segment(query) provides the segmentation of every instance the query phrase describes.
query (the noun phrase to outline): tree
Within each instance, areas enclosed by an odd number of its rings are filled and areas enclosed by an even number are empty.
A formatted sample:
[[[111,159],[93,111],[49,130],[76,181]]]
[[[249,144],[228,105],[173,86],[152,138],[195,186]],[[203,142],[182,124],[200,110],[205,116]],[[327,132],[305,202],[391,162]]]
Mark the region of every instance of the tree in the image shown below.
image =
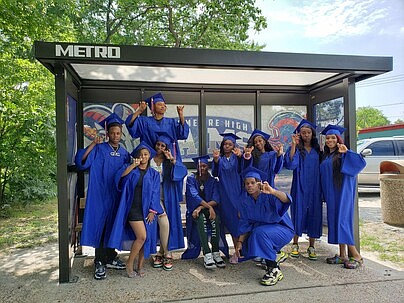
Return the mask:
[[[248,40],[248,32],[250,28],[259,31],[267,27],[266,18],[261,15],[261,10],[255,6],[255,0],[225,0],[221,1],[213,0],[157,0],[153,1],[113,0],[88,0],[80,1],[71,19],[77,32],[77,38],[80,42],[101,43],[111,43],[115,44],[181,47],[250,50],[259,50],[264,47]]]
[[[404,120],[400,119],[398,119],[393,123],[396,124],[403,124],[404,122]]]
[[[31,46],[35,40],[118,44],[177,47],[192,47],[247,50],[259,50],[263,47],[249,40],[248,32],[251,28],[257,32],[267,27],[266,21],[259,8],[255,7],[255,0],[136,0],[14,0],[0,0],[0,169],[0,206],[7,202],[18,201],[30,201],[54,195],[56,167],[54,78],[42,65],[34,60]]]
[[[357,131],[361,130],[362,129],[371,127],[382,126],[390,124],[390,122],[383,114],[381,110],[368,106],[366,107],[359,107],[356,112],[357,120],[356,124],[357,126]]]
[[[54,81],[53,77],[40,63],[35,61],[32,55],[32,44],[34,40],[48,40],[59,39],[64,40],[68,38],[72,29],[64,16],[67,9],[67,0],[56,6],[55,1],[47,0],[34,1],[22,0],[0,1],[0,132],[0,206],[6,203],[21,202],[28,202],[40,199],[44,199],[55,194],[56,151],[55,138],[55,118]]]

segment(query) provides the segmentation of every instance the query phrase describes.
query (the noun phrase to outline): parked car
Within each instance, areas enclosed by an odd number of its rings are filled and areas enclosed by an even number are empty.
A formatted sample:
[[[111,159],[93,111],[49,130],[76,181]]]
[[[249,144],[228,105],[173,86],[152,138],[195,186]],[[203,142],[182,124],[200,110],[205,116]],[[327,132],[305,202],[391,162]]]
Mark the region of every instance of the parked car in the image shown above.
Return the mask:
[[[388,160],[395,160],[404,159],[404,136],[396,136],[392,137],[384,137],[367,139],[359,140],[357,143],[357,151],[363,155],[366,161],[366,166],[358,176],[358,184],[364,186],[379,186],[380,162]]]

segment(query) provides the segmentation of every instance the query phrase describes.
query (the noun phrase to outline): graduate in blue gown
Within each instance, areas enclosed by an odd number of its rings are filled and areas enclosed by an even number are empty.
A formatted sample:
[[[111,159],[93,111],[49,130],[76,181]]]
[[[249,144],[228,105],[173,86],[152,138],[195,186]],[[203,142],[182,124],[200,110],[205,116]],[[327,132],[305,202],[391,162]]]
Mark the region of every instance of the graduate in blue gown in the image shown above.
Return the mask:
[[[163,214],[158,216],[158,225],[160,245],[159,251],[153,259],[153,267],[157,268],[161,267],[166,270],[171,270],[173,266],[171,250],[175,250],[184,248],[184,237],[182,227],[182,222],[180,204],[184,196],[177,194],[181,191],[179,189],[183,184],[183,180],[187,174],[187,168],[172,155],[172,151],[174,139],[166,132],[159,132],[157,140],[155,144],[156,155],[152,158],[150,163],[151,167],[158,171],[160,176],[160,202],[164,210]]]
[[[158,136],[158,132],[167,132],[174,140],[172,151],[172,153],[176,160],[181,162],[181,155],[179,151],[178,140],[187,140],[189,133],[189,127],[185,120],[183,111],[185,106],[177,106],[177,111],[179,120],[172,118],[168,118],[164,116],[167,109],[164,97],[161,93],[157,93],[144,101],[140,102],[139,106],[135,113],[127,117],[125,123],[130,134],[134,138],[140,138],[141,141],[146,143],[150,146],[154,146]],[[153,116],[145,116],[141,115],[148,105]]]
[[[314,247],[315,239],[320,238],[322,234],[322,203],[320,179],[320,165],[321,153],[315,130],[317,126],[304,119],[303,119],[296,128],[292,137],[292,144],[285,154],[284,161],[284,167],[293,171],[293,175],[291,191],[291,195],[294,202],[291,206],[291,215],[295,230],[291,253],[291,257],[300,257],[298,239],[304,233],[308,235],[309,239],[308,255],[310,260],[317,260],[317,256]]]
[[[186,202],[187,210],[186,215],[187,237],[188,245],[187,249],[182,255],[182,259],[194,259],[198,257],[202,246],[204,257],[204,264],[205,268],[210,269],[217,267],[225,267],[225,263],[220,255],[219,249],[228,257],[229,253],[224,231],[220,227],[220,218],[217,210],[219,203],[218,181],[209,172],[209,155],[192,158],[196,165],[197,171],[187,177],[186,188]],[[212,249],[209,247],[208,240],[210,236]]]
[[[266,173],[264,181],[265,179],[273,188],[276,174],[280,172],[283,166],[283,162],[284,158],[283,153],[283,145],[276,146],[272,146],[269,142],[270,135],[262,131],[255,129],[251,135],[248,141],[247,146],[244,151],[244,162],[243,166],[244,168],[252,166]]]
[[[242,154],[240,149],[236,145],[236,140],[241,138],[231,133],[220,134],[223,138],[220,146],[220,150],[213,150],[213,162],[212,175],[219,178],[219,192],[220,196],[219,215],[224,226],[229,232],[231,234],[234,246],[237,242],[239,233],[238,226],[238,208],[240,204],[241,182],[241,176]],[[238,263],[236,253],[229,260],[230,263],[234,264]]]
[[[150,167],[150,159],[155,153],[154,149],[149,146],[145,143],[141,142],[131,154],[134,158],[133,163],[121,170],[119,188],[122,191],[116,216],[108,245],[116,248],[120,250],[131,250],[126,265],[126,270],[129,277],[144,276],[144,259],[156,252],[157,238],[157,222],[156,217],[163,212],[160,202],[160,177],[158,172]],[[134,261],[138,256],[137,269],[134,269]]]
[[[244,184],[245,190],[242,195],[242,201],[240,209],[240,220],[239,225],[240,235],[235,248],[239,258],[246,260],[257,257],[264,259],[266,263],[266,272],[261,280],[261,284],[266,285],[273,285],[283,278],[283,275],[276,260],[276,254],[284,245],[288,244],[293,237],[294,233],[293,225],[287,211],[292,202],[291,197],[287,194],[271,187],[267,181],[262,182],[266,173],[252,167],[244,171]]]
[[[88,188],[86,199],[86,204],[84,212],[83,225],[80,241],[81,245],[95,247],[95,257],[94,261],[95,269],[94,278],[98,280],[106,278],[106,267],[121,269],[125,269],[125,264],[117,258],[117,254],[114,249],[108,246],[107,244],[115,217],[119,196],[115,180],[116,174],[121,167],[130,162],[130,156],[126,149],[119,145],[122,134],[122,128],[123,120],[115,114],[111,114],[99,124],[106,127],[108,137],[108,141],[103,142],[103,137],[95,136],[94,140],[87,148],[78,150],[75,159],[75,164],[79,170],[89,170]]]
[[[321,133],[326,136],[324,151],[324,158],[320,165],[320,173],[322,190],[327,206],[328,236],[328,242],[332,244],[339,244],[339,254],[326,259],[327,263],[334,264],[344,264],[344,268],[354,269],[358,267],[363,263],[363,259],[355,247],[353,227],[354,219],[354,207],[356,196],[356,178],[358,173],[365,167],[366,163],[362,156],[348,149],[344,144],[341,136],[345,129],[337,125],[328,125]],[[348,252],[352,256],[348,260]]]

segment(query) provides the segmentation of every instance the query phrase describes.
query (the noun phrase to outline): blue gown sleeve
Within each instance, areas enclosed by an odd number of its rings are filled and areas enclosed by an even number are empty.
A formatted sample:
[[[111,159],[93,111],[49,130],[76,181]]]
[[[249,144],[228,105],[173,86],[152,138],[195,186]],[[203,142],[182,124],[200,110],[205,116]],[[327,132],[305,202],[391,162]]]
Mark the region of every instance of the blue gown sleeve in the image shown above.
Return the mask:
[[[351,176],[355,176],[361,172],[366,165],[366,161],[364,159],[361,155],[350,150],[348,150],[344,155],[342,159],[341,169],[341,173]]]
[[[284,159],[284,166],[286,169],[293,170],[297,168],[299,164],[299,160],[300,158],[298,154],[298,152],[297,148],[292,159],[290,159],[291,148],[289,147],[285,154]]]
[[[75,157],[75,163],[78,169],[81,170],[85,170],[91,167],[91,165],[95,158],[97,151],[98,148],[96,144],[96,146],[90,152],[87,157],[87,159],[83,162],[82,160],[84,155],[86,151],[89,147],[86,147],[88,148],[78,150]]]
[[[133,138],[139,138],[143,132],[145,127],[144,124],[144,117],[140,115],[135,119],[132,126],[129,125],[130,122],[133,115],[132,113],[131,115],[129,115],[125,121],[125,126],[126,124],[129,133],[132,137]]]
[[[189,132],[189,126],[185,120],[183,126],[178,120],[176,128],[176,136],[177,140],[185,140],[188,138]]]
[[[276,162],[274,168],[274,173],[277,174],[282,170],[284,163],[284,156],[283,154],[279,156],[276,156]]]
[[[179,161],[176,161],[175,165],[173,165],[171,173],[171,177],[172,181],[181,181],[184,179],[188,172],[187,169],[183,163]]]
[[[204,200],[199,196],[199,192],[197,188],[197,184],[196,179],[192,176],[188,176],[186,183],[186,203],[188,207],[188,211],[192,211]]]

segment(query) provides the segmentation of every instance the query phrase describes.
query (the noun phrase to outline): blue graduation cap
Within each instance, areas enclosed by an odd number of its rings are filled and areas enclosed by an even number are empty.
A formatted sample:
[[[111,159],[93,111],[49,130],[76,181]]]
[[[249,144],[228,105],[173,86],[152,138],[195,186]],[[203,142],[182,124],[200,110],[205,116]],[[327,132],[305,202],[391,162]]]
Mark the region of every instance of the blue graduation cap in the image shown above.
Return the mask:
[[[326,135],[335,134],[340,136],[346,129],[346,128],[337,125],[333,125],[329,124],[321,133],[322,135]]]
[[[267,174],[263,171],[260,170],[256,168],[251,166],[252,167],[249,167],[243,171],[243,180],[247,178],[253,178],[263,181],[261,180],[265,180]]]
[[[123,123],[124,125],[124,122],[117,114],[113,113],[98,123],[103,127],[107,129],[114,124],[122,126]]]
[[[314,124],[305,119],[302,119],[299,124],[296,128],[293,133],[295,134],[299,133],[301,128],[304,127],[309,127],[315,129],[317,128],[317,125]]]
[[[265,141],[268,141],[270,137],[270,135],[260,130],[256,129],[255,128],[251,135],[248,141],[249,141],[255,137],[255,136],[259,136],[258,135],[263,137]]]
[[[165,104],[165,100],[161,92],[160,92],[156,94],[151,96],[146,99],[145,98],[145,102],[149,105],[148,106],[153,113],[154,109],[154,104],[160,102],[164,102]]]
[[[169,133],[165,132],[161,131],[163,132],[156,132],[157,136],[158,136],[156,142],[158,141],[162,142],[166,144],[167,148],[171,148],[172,144],[176,141],[174,139]]]
[[[226,140],[230,140],[231,141],[235,144],[237,139],[242,139],[236,135],[232,133],[223,133],[218,135],[222,136],[224,141]]]
[[[142,149],[148,149],[148,150],[150,154],[150,159],[154,157],[156,155],[156,151],[146,143],[145,142],[141,142],[132,152],[131,155],[133,158],[137,158],[137,156],[138,152]]]
[[[192,158],[192,159],[196,165],[197,169],[200,162],[201,163],[209,164],[208,161],[210,159],[209,155],[204,155],[202,156],[196,157]]]

